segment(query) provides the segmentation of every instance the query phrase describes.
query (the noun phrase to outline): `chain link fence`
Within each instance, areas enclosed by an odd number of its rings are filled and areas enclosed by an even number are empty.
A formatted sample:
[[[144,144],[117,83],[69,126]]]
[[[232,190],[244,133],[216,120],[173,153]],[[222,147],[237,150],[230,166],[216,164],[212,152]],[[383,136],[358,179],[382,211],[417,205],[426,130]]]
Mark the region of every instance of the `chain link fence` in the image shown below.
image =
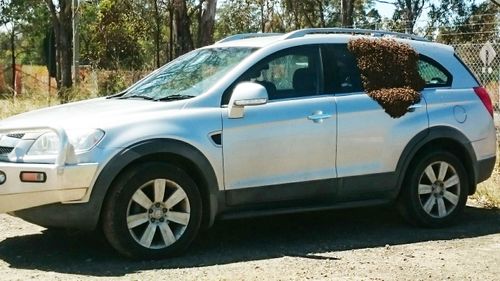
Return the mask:
[[[455,51],[464,62],[476,76],[489,93],[495,109],[495,122],[498,128],[500,125],[500,43],[493,43],[484,43],[480,44],[472,43],[460,44],[454,45]]]
[[[12,68],[8,65],[0,65],[0,96],[12,96],[14,91],[17,96],[47,96],[50,100],[50,96],[56,97],[58,91],[55,78],[49,78],[47,68],[40,65],[16,65],[16,82],[14,87],[12,84]],[[119,92],[144,76],[151,71],[139,70],[134,71],[126,70],[108,70],[94,69],[89,66],[80,65],[79,79],[80,81],[73,94],[81,94],[80,99],[113,94]]]

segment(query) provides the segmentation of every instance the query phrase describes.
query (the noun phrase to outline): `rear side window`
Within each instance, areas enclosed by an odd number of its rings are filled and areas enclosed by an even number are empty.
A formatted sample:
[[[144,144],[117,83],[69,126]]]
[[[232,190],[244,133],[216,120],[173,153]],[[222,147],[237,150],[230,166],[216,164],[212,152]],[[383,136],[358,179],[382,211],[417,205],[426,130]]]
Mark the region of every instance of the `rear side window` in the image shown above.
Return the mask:
[[[324,72],[324,80],[326,93],[347,93],[364,91],[361,78],[356,59],[352,53],[348,50],[346,44],[331,44],[322,46],[322,52]],[[441,87],[449,87],[452,83],[452,75],[441,65],[434,60],[426,56],[420,55],[418,63],[418,69],[420,76],[424,79],[426,88]]]
[[[333,44],[322,46],[322,51],[324,74],[325,89],[327,93],[344,93],[359,92],[363,90],[360,74],[355,57],[347,48],[347,44]]]
[[[425,82],[427,88],[431,87],[442,87],[451,86],[452,81],[452,77],[450,73],[442,66],[435,61],[427,57],[421,55],[418,64],[418,70],[420,75]]]

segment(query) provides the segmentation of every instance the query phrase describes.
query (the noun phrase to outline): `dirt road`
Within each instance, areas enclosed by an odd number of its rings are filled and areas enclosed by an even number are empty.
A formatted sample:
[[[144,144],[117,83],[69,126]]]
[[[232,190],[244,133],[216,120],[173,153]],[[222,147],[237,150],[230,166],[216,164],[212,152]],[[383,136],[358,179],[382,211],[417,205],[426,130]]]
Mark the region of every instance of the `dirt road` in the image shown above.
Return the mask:
[[[46,230],[6,215],[0,215],[0,280],[77,280],[81,279],[168,280],[378,280],[500,280],[500,210],[490,210],[473,207],[467,207],[461,224],[445,229],[420,229],[407,225],[392,209],[384,208],[323,212],[243,220],[218,222],[209,232],[201,235],[187,254],[178,258],[160,261],[131,261],[118,257],[104,242],[89,235],[78,233],[69,234]]]

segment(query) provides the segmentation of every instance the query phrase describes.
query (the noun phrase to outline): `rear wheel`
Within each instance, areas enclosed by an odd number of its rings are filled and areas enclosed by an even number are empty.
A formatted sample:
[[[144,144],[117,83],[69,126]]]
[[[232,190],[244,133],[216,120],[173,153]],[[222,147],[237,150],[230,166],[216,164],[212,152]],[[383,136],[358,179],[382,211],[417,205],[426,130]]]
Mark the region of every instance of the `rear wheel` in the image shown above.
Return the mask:
[[[439,227],[452,223],[463,210],[467,199],[468,189],[468,184],[467,175],[463,165],[457,157],[446,151],[432,151],[417,160],[408,170],[398,203],[403,215],[411,222],[418,225],[430,227]]]
[[[190,244],[199,230],[201,218],[201,201],[199,192],[196,185],[184,171],[175,166],[159,162],[150,162],[133,167],[120,176],[112,188],[106,202],[103,215],[103,231],[110,244],[119,252],[129,257],[144,258],[160,258],[173,256],[182,253]]]

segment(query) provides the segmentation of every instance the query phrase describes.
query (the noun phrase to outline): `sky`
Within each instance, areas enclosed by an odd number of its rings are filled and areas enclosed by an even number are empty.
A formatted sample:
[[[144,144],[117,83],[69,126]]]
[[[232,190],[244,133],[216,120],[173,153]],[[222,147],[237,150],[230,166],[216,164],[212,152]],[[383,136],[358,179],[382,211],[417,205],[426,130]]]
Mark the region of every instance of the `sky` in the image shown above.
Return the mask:
[[[375,2],[375,9],[377,9],[378,10],[380,15],[384,18],[386,17],[388,18],[392,17],[392,15],[394,11],[394,5],[385,3]]]

